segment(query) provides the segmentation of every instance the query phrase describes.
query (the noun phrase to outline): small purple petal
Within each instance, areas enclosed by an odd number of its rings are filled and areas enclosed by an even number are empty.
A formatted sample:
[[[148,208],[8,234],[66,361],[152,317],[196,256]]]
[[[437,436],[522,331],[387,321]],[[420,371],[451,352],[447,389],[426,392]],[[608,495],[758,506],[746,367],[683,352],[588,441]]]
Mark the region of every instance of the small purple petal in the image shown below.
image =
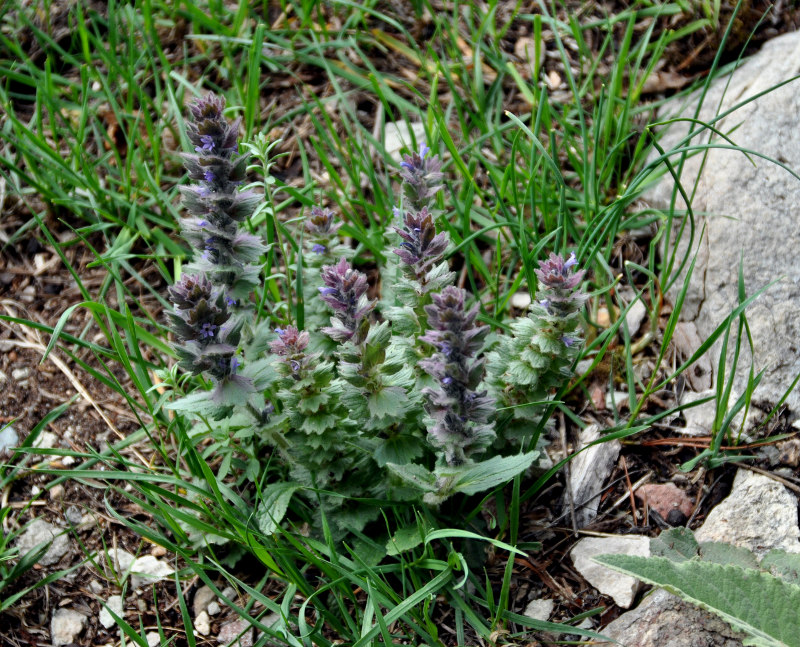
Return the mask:
[[[327,248],[323,245],[319,244],[315,244],[312,248],[312,252],[318,254],[322,254],[326,252]]]

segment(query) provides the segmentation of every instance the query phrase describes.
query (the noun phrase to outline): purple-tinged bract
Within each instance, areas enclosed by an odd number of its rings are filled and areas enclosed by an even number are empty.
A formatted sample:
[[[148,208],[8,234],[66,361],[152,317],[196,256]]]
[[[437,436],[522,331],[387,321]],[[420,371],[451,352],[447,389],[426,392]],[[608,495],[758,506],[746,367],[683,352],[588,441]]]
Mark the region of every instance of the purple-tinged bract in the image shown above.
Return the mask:
[[[420,339],[434,346],[437,352],[430,358],[421,361],[420,366],[440,383],[438,389],[427,388],[422,391],[427,400],[426,409],[435,422],[429,432],[431,443],[442,450],[447,465],[459,465],[467,461],[471,454],[482,451],[492,440],[494,433],[488,422],[493,412],[494,401],[483,391],[476,391],[484,374],[483,359],[475,359],[482,346],[489,327],[475,325],[477,306],[465,312],[465,291],[449,285],[441,293],[432,295],[433,303],[425,307],[431,329]]]
[[[321,276],[325,287],[319,287],[321,299],[330,306],[334,313],[331,327],[323,328],[323,332],[336,341],[349,341],[360,342],[365,335],[364,325],[368,325],[367,316],[376,304],[367,298],[368,283],[366,275],[350,267],[346,259],[342,258],[335,266],[323,266]]]
[[[436,193],[443,188],[442,180],[444,175],[441,171],[442,163],[438,156],[429,154],[430,150],[424,143],[419,151],[403,157],[400,175],[404,183],[404,195],[412,207],[417,211],[429,205]]]
[[[403,217],[403,227],[393,227],[403,240],[398,248],[392,250],[400,259],[417,281],[424,282],[428,271],[437,263],[442,260],[448,244],[448,236],[444,233],[437,234],[432,217],[427,208],[423,207],[418,213],[406,212]]]

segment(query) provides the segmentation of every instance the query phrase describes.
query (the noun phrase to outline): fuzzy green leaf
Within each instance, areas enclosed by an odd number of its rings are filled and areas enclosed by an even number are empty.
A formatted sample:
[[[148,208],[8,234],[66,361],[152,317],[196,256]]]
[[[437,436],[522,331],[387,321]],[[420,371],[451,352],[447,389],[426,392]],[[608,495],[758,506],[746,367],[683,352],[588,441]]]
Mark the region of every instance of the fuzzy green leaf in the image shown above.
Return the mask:
[[[451,490],[469,495],[502,485],[510,481],[515,476],[528,468],[539,455],[538,450],[526,453],[505,457],[497,456],[470,466],[463,470],[456,471],[452,469],[442,470],[442,476],[456,476]]]
[[[282,482],[269,485],[262,492],[262,496],[257,509],[256,518],[259,529],[266,535],[271,535],[276,531],[285,514],[292,496],[294,492],[302,487],[299,483]]]
[[[687,561],[697,556],[699,547],[692,531],[686,528],[680,527],[676,528],[672,528],[661,533],[658,537],[651,539],[650,544],[651,555],[665,557],[677,562]]]
[[[735,628],[748,633],[752,638],[751,644],[766,647],[800,647],[800,631],[798,627],[798,610],[800,606],[800,587],[761,571],[694,559],[678,562],[662,557],[641,557],[617,554],[597,556],[595,561],[615,570],[637,577],[647,583],[659,586],[695,604],[720,616]]]
[[[396,475],[402,480],[420,490],[427,492],[434,492],[437,490],[436,481],[436,476],[423,467],[419,465],[411,463],[401,465],[393,463],[387,463],[386,466],[392,474]]]
[[[760,566],[763,570],[766,570],[790,583],[796,584],[800,584],[800,554],[794,553],[788,553],[784,550],[780,549],[772,549],[762,560]]]
[[[367,403],[370,416],[374,418],[392,418],[397,419],[403,417],[408,405],[408,398],[405,392],[398,387],[386,387],[375,393],[369,395]]]

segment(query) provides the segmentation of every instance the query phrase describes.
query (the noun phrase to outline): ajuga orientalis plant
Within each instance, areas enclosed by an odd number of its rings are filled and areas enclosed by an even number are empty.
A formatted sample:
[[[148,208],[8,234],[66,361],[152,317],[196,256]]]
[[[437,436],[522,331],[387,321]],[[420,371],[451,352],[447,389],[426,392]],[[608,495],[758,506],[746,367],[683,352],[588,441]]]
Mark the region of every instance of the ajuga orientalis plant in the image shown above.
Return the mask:
[[[489,327],[479,322],[480,303],[456,285],[448,260],[449,238],[435,223],[449,216],[444,208],[442,160],[426,146],[404,157],[399,169],[403,202],[395,207],[379,295],[357,264],[352,248],[338,234],[342,223],[332,210],[317,205],[296,232],[298,257],[281,260],[302,273],[304,330],[289,313],[255,301],[260,285],[266,247],[247,223],[262,197],[253,187],[242,187],[248,171],[248,155],[237,152],[238,120],[230,124],[224,116],[224,101],[211,95],[192,104],[187,133],[194,150],[183,155],[191,185],[182,189],[187,216],[180,225],[194,257],[169,293],[175,308],[171,318],[180,367],[205,384],[170,405],[194,424],[193,438],[213,440],[205,453],[224,456],[217,477],[232,480],[245,492],[246,481],[257,482],[263,494],[279,489],[313,504],[312,532],[321,532],[323,517],[337,539],[379,517],[379,501],[438,504],[459,493],[469,495],[501,485],[535,463],[537,451],[522,452],[518,441],[534,431],[533,417],[566,381],[581,345],[579,317],[584,298],[576,257],[551,254],[537,270],[539,290],[529,315],[510,323],[511,335],[496,335],[488,348]],[[265,496],[256,516],[264,532],[272,532],[286,510],[286,498]],[[513,411],[513,423],[496,430],[497,410]]]

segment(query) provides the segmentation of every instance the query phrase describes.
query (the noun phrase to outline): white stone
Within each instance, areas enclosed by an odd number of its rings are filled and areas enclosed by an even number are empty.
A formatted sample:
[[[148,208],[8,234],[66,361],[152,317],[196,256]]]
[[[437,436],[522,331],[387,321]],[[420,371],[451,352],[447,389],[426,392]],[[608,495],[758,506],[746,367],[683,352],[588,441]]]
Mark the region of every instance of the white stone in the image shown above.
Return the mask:
[[[0,454],[6,451],[18,447],[19,438],[17,433],[12,426],[8,425],[0,430]]]
[[[418,147],[425,143],[425,128],[423,123],[419,122],[412,123],[410,129],[407,121],[399,121],[386,124],[385,128],[384,147],[388,155],[398,162],[402,162],[402,149],[405,148],[411,150],[413,146],[411,135],[412,129]]]
[[[12,378],[16,381],[20,381],[25,379],[30,376],[30,367],[25,367],[21,368],[12,370],[12,375],[11,373]]]
[[[194,624],[195,631],[199,634],[204,636],[210,634],[210,620],[209,616],[206,611],[202,611],[196,618]]]
[[[102,626],[107,629],[110,628],[116,624],[116,622],[109,611],[111,611],[119,617],[122,617],[123,613],[123,601],[121,596],[117,595],[113,595],[108,598],[105,605],[102,606],[99,613],[99,620]]]
[[[209,615],[214,616],[220,613],[221,608],[218,602],[215,600],[210,602],[208,606],[207,611]]]
[[[59,528],[41,519],[37,519],[28,525],[16,542],[20,555],[23,555],[38,545],[53,540],[47,550],[38,561],[45,566],[52,565],[59,561],[61,557],[65,555],[69,549],[70,543],[68,536]]]
[[[134,555],[123,549],[119,548],[109,551],[109,556],[113,568],[117,571],[117,575],[121,576],[128,572],[135,559]]]
[[[575,456],[570,463],[570,470],[569,475],[570,487],[565,494],[566,498],[571,493],[575,508],[575,519],[579,528],[587,525],[596,517],[599,505],[599,496],[605,486],[605,482],[611,472],[619,454],[622,445],[617,439],[595,445],[583,451]],[[580,432],[580,448],[585,447],[601,437],[599,426],[593,423]],[[569,506],[569,500],[565,499],[565,505]]]
[[[696,324],[700,339],[706,339],[739,303],[738,280],[740,262],[747,294],[752,295],[770,282],[781,279],[746,309],[754,346],[755,371],[766,370],[753,398],[767,410],[777,403],[800,370],[800,257],[797,253],[798,228],[797,207],[800,202],[800,182],[784,169],[763,158],[714,147],[687,160],[680,181],[690,195],[699,176],[692,207],[696,215],[695,237],[689,252],[698,256],[680,316]],[[797,116],[800,112],[800,93],[796,80],[775,90],[769,89],[800,74],[800,32],[791,32],[765,42],[759,53],[749,59],[730,77],[720,78],[711,83],[698,118],[706,123],[758,93],[767,92],[713,124],[715,128],[728,135],[739,146],[778,160],[790,169],[800,169],[800,139],[797,135]],[[668,208],[674,183],[668,174],[644,197],[656,208]],[[688,99],[677,98],[658,112],[661,121],[679,113],[693,117],[699,94]],[[673,123],[658,143],[667,151],[677,146],[688,130],[687,121]],[[733,391],[744,394],[750,362],[748,342],[744,340]],[[800,389],[795,389],[786,400],[787,408],[800,412]],[[721,346],[720,337],[711,353],[711,364],[715,374]],[[708,130],[693,138],[689,145],[707,144],[709,137]],[[729,374],[736,330],[735,321],[728,346]],[[688,234],[684,236],[677,249],[681,257],[689,247]],[[674,290],[682,288],[682,277],[676,282]],[[686,208],[679,195],[677,209]],[[716,142],[728,146],[727,142],[714,136]]]
[[[555,607],[555,601],[551,599],[536,599],[529,602],[524,610],[523,615],[534,620],[548,621]]]
[[[87,618],[82,614],[74,610],[65,608],[60,608],[55,611],[51,620],[51,641],[54,646],[66,645],[74,642],[78,636],[83,630],[86,624]]]
[[[531,295],[527,292],[516,292],[511,298],[511,305],[515,308],[521,310],[526,311],[531,304],[532,300]]]
[[[573,548],[570,553],[574,566],[588,582],[602,593],[613,598],[616,604],[623,608],[630,608],[636,594],[641,587],[641,581],[631,576],[621,574],[597,563],[592,558],[599,555],[608,554],[622,554],[648,557],[650,553],[650,538],[642,536],[613,536],[609,537],[587,537],[580,540]]]
[[[633,337],[637,334],[647,314],[647,309],[644,303],[639,298],[630,305],[625,319],[630,336]]]
[[[50,449],[56,447],[58,441],[58,437],[53,432],[44,431],[39,434],[33,444],[34,448]]]
[[[691,392],[684,392],[681,403],[683,405],[690,404],[704,399],[710,396],[714,396],[711,400],[698,405],[692,406],[682,410],[682,414],[686,421],[685,427],[676,429],[676,431],[689,436],[709,436],[712,430],[716,414],[716,390],[710,389],[699,393]]]
[[[158,632],[148,632],[145,637],[149,647],[159,647],[161,638]]]
[[[197,617],[201,612],[206,611],[211,601],[215,599],[215,594],[209,586],[204,585],[196,591],[193,600],[193,608],[194,616]]]
[[[146,555],[136,559],[131,566],[131,580],[133,588],[138,588],[149,585],[166,578],[174,573],[174,570],[166,563],[157,559],[151,555]]]
[[[698,542],[711,541],[724,542],[749,549],[760,558],[775,547],[794,553],[800,553],[800,529],[798,525],[797,498],[781,484],[766,476],[739,468],[730,495],[709,513],[703,526],[695,532],[695,536]]]

